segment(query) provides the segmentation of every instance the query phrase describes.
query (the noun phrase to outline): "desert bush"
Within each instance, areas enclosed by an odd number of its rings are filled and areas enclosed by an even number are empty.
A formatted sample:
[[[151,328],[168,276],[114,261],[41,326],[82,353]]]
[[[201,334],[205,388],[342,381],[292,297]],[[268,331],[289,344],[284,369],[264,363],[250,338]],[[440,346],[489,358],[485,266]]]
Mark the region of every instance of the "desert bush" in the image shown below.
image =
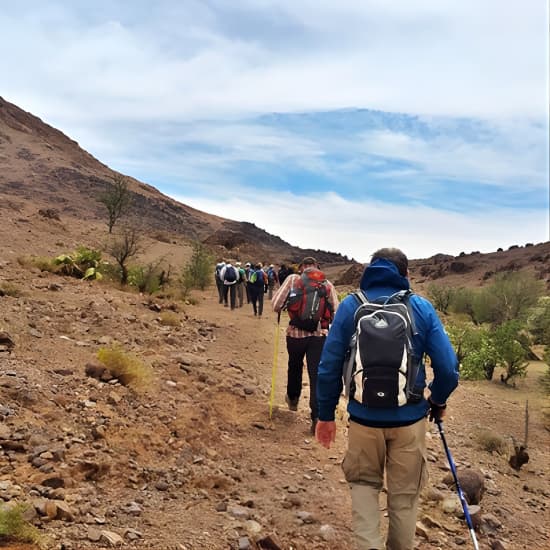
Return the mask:
[[[15,285],[8,282],[0,283],[0,296],[8,296],[12,297],[17,298],[22,296],[22,292],[19,287]]]
[[[151,265],[147,266],[137,266],[133,267],[128,270],[128,284],[137,288],[141,292],[147,293],[151,295],[159,291],[161,287],[160,284],[160,272],[158,273],[151,269]]]
[[[176,327],[181,325],[181,320],[179,316],[175,312],[169,311],[161,312],[159,319],[160,324],[164,326],[169,326]]]
[[[539,298],[536,305],[529,311],[527,322],[529,331],[533,338],[534,344],[539,344],[550,345],[550,296],[544,296]]]
[[[191,259],[184,267],[180,278],[180,282],[183,296],[186,297],[191,289],[198,289],[203,290],[212,283],[212,274],[214,271],[214,259],[206,247],[200,242],[193,243],[193,251]]]
[[[13,505],[9,503],[0,505],[0,540],[18,542],[39,543],[41,538],[38,530],[24,519],[24,515],[28,507],[22,504]]]
[[[525,377],[527,371],[528,363],[527,359],[529,350],[529,343],[523,329],[523,325],[518,321],[508,321],[495,328],[492,332],[491,336],[496,353],[497,360],[497,364],[505,369],[505,374],[501,375],[501,381],[508,385],[509,380],[518,377]]]
[[[533,274],[522,272],[508,272],[498,274],[493,284],[478,291],[475,295],[473,304],[474,320],[479,323],[501,324],[513,320],[526,318],[529,309],[536,305],[544,290],[544,283],[536,278]]]
[[[151,367],[143,363],[139,358],[116,345],[109,348],[100,348],[97,354],[98,360],[108,369],[112,376],[118,379],[123,385],[127,385],[136,389],[146,387],[152,379],[152,371]]]
[[[461,287],[454,290],[449,308],[450,311],[459,314],[464,314],[468,315],[470,319],[474,320],[473,305],[475,294],[475,290],[468,288]]]
[[[158,292],[168,283],[169,279],[170,267],[167,269],[162,268],[162,263],[164,262],[164,258],[162,258],[157,261],[146,266],[137,266],[129,269],[128,274],[128,282],[129,284],[137,287],[140,292],[144,292],[151,295]]]
[[[497,453],[502,455],[506,453],[508,449],[508,445],[503,437],[491,431],[492,430],[482,429],[476,435],[476,439],[479,446],[482,450],[492,453],[496,452]]]
[[[436,309],[445,314],[447,313],[452,302],[456,289],[447,285],[432,283],[427,286],[427,295],[430,300]]]
[[[447,325],[446,329],[457,354],[457,358],[460,364],[460,372],[461,378],[469,380],[492,379],[497,362],[496,352],[488,327],[476,326],[471,323],[461,323],[457,322]]]
[[[101,253],[100,251],[81,246],[77,250],[70,254],[62,254],[56,257],[53,262],[57,267],[58,272],[65,275],[83,279],[101,279]]]

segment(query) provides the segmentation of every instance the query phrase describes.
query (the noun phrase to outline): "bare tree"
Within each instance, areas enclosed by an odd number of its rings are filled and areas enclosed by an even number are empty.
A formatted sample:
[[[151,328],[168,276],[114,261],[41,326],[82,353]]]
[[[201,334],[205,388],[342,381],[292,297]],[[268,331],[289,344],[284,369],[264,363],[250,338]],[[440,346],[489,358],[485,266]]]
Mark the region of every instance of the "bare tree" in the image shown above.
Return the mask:
[[[112,233],[112,230],[117,221],[127,212],[131,202],[131,194],[128,188],[128,182],[126,177],[120,174],[115,174],[109,183],[106,192],[100,196],[99,201],[104,204],[108,212],[108,223],[109,233]]]
[[[137,229],[132,227],[124,227],[110,245],[108,251],[115,259],[120,269],[120,280],[121,284],[126,285],[128,281],[128,260],[136,255],[140,249],[140,235]]]

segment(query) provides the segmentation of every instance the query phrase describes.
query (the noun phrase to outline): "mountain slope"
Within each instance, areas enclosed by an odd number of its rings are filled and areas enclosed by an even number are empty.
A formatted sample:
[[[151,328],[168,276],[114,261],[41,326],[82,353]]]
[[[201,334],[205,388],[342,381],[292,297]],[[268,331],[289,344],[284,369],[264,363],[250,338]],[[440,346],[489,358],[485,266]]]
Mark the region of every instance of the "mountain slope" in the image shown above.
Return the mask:
[[[85,151],[73,140],[33,115],[0,98],[0,196],[5,208],[21,207],[23,202],[32,204],[36,209],[53,208],[59,210],[62,216],[71,216],[84,222],[92,222],[105,217],[103,206],[96,200],[116,173]],[[229,220],[200,211],[171,199],[153,187],[132,178],[127,178],[133,197],[130,215],[134,220],[138,220],[142,229],[149,232],[163,232],[184,238],[188,241],[197,240],[206,242],[220,255],[252,254],[254,258],[278,262],[282,261],[295,262],[305,255],[315,253],[323,263],[342,263],[346,259],[339,254],[322,251],[304,250],[289,244],[250,223]]]

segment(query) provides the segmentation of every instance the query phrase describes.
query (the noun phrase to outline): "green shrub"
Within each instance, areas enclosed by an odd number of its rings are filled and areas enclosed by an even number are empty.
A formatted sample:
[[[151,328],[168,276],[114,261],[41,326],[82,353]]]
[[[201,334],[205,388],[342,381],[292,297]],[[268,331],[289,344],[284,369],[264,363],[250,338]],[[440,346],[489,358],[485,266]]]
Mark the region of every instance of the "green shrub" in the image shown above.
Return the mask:
[[[496,352],[490,334],[489,330],[485,327],[476,326],[471,323],[462,323],[456,322],[447,326],[447,331],[457,354],[457,358],[460,364],[460,374],[462,379],[471,380],[477,380],[484,379],[491,380],[497,363]]]
[[[24,519],[24,514],[28,507],[22,504],[12,505],[8,503],[0,506],[0,540],[9,541],[34,543],[38,543],[41,538],[38,530]]]
[[[508,272],[498,274],[493,284],[478,291],[475,295],[473,306],[475,321],[479,323],[487,322],[494,324],[501,324],[508,321],[525,318],[529,310],[536,304],[543,292],[543,283],[531,274],[523,272]]]
[[[159,264],[149,264],[146,266],[138,266],[128,269],[128,284],[137,287],[140,292],[147,293],[151,295],[158,292],[163,286],[165,275],[165,271],[161,268]]]
[[[507,384],[509,380],[518,377],[525,377],[527,371],[528,363],[527,359],[529,350],[527,338],[523,329],[523,325],[518,321],[507,321],[494,329],[491,336],[496,352],[497,361],[498,365],[504,368],[506,372],[500,379]]]
[[[432,283],[427,286],[427,293],[428,297],[436,309],[445,314],[447,313],[452,302],[456,289],[447,285]]]
[[[533,338],[535,344],[541,344],[550,345],[550,296],[544,296],[539,299],[537,303],[530,311],[527,319],[529,331]]]
[[[475,293],[473,289],[460,287],[462,288],[456,288],[453,294],[449,309],[454,313],[467,315],[472,320],[474,320],[473,309],[473,304]]]
[[[123,385],[127,385],[137,389],[147,386],[152,381],[152,370],[150,366],[146,365],[136,356],[123,350],[116,345],[109,348],[100,348],[97,354],[98,360],[108,369],[112,376],[116,377]]]
[[[58,272],[65,275],[83,279],[99,279],[102,277],[100,272],[101,264],[101,252],[81,246],[74,252],[70,254],[62,254],[56,257],[53,262],[58,268]]]
[[[186,297],[191,289],[198,289],[203,290],[211,284],[214,271],[214,261],[212,256],[204,245],[198,241],[193,244],[193,251],[192,256],[188,264],[183,268],[180,280],[183,296]]]

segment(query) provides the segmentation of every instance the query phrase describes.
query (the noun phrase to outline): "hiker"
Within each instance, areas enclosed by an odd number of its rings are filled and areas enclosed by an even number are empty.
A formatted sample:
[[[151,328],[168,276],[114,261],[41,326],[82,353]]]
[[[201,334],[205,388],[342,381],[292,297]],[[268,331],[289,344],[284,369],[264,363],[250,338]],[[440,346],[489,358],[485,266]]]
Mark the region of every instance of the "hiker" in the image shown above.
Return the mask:
[[[224,301],[224,288],[223,281],[220,276],[220,272],[226,265],[224,259],[219,259],[219,260],[215,267],[215,273],[214,273],[217,290],[218,292],[219,304],[222,304]]]
[[[245,284],[246,296],[247,304],[251,304],[250,287],[251,284],[249,280],[251,271],[253,270],[250,261],[245,264],[245,274],[246,286]]]
[[[279,284],[281,285],[283,284],[285,279],[288,275],[292,273],[292,270],[285,265],[287,264],[281,264],[281,266],[277,273]]]
[[[278,275],[273,264],[272,264],[267,268],[268,290],[268,299],[271,300],[273,296],[274,288],[279,284]]]
[[[414,326],[411,354],[414,377],[409,387],[410,397],[397,405],[382,407],[364,405],[364,399],[373,403],[390,395],[387,382],[376,379],[379,385],[375,388],[373,380],[384,368],[379,357],[375,359],[376,368],[368,371],[372,378],[362,374],[361,401],[351,396],[347,408],[349,414],[348,447],[342,466],[351,491],[354,532],[358,548],[368,550],[372,549],[413,550],[419,495],[427,480],[426,459],[426,415],[430,413],[430,421],[443,418],[448,397],[458,384],[458,360],[448,337],[431,303],[423,297],[411,294],[404,304],[409,303],[405,311],[410,311]],[[315,437],[327,450],[336,437],[335,411],[343,386],[342,378],[350,341],[355,331],[355,315],[360,303],[353,293],[343,300],[334,319],[322,353],[317,382],[317,396],[319,407],[319,418]],[[360,290],[365,298],[372,302],[409,289],[407,257],[400,249],[384,248],[374,253],[361,278]],[[401,377],[403,347],[391,347],[387,343],[359,356],[364,373],[375,350],[385,357],[392,351],[397,352],[401,367],[394,368],[391,380],[400,393],[403,387],[397,384]],[[389,526],[385,543],[380,535],[379,495],[384,483],[384,471],[386,476]],[[428,399],[424,397],[426,373],[422,358],[426,353],[429,357],[434,376]],[[354,395],[357,388],[353,382],[348,395]],[[375,330],[381,328],[377,322],[370,338],[376,338]]]
[[[241,262],[236,262],[234,266],[238,269],[239,276],[236,287],[236,293],[238,305],[239,308],[243,306],[244,296],[244,288],[246,287],[247,279],[245,269],[241,267]]]
[[[263,311],[264,289],[267,278],[261,263],[258,263],[250,273],[249,278],[249,287],[252,305],[253,306],[254,316],[262,317]]]
[[[300,264],[301,274],[292,274],[287,277],[284,282],[274,295],[272,301],[272,309],[277,312],[287,309],[290,318],[286,333],[286,340],[288,356],[287,389],[285,400],[290,410],[297,411],[302,387],[302,380],[304,357],[306,359],[310,390],[309,400],[311,423],[311,433],[314,434],[318,416],[318,410],[316,397],[317,371],[322,349],[326,338],[331,320],[338,305],[338,297],[333,285],[329,282],[318,268],[317,261],[312,257],[305,257]],[[315,302],[320,306],[308,319],[306,309],[310,307],[307,298],[318,294],[306,281],[316,277],[322,297]]]
[[[223,297],[224,307],[228,307],[228,293],[229,295],[229,301],[231,310],[234,310],[236,306],[236,289],[239,278],[239,272],[237,268],[232,265],[230,261],[229,260],[220,272],[220,278],[223,282]]]

